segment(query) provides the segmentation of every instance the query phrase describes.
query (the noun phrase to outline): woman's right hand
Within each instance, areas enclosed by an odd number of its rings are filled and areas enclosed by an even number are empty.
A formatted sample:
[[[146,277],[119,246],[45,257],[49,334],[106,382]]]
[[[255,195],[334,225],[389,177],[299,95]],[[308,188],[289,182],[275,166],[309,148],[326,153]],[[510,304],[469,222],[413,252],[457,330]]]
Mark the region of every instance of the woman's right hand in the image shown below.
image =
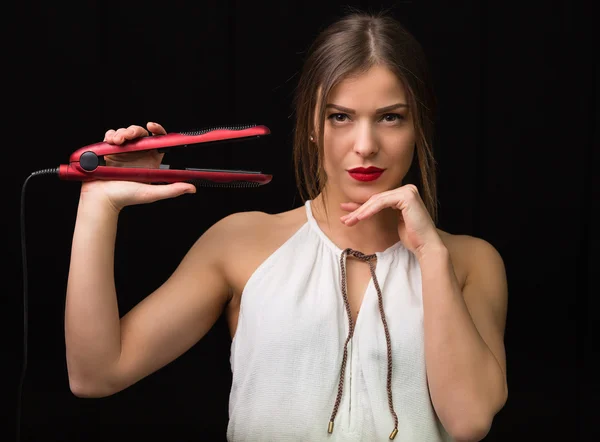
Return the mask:
[[[97,197],[106,201],[118,212],[128,205],[142,204],[149,203],[164,199],[176,197],[186,193],[195,193],[196,189],[194,185],[182,182],[162,185],[155,185],[129,181],[99,180],[82,182],[82,197]],[[136,167],[159,168],[164,154],[154,150],[142,151],[105,156],[106,166],[117,167]],[[160,124],[149,122],[147,126],[147,130],[140,126],[134,125],[116,130],[108,130],[105,135],[104,142],[117,145],[121,145],[126,141],[141,137],[150,136],[149,132],[153,135],[163,135],[167,133]]]

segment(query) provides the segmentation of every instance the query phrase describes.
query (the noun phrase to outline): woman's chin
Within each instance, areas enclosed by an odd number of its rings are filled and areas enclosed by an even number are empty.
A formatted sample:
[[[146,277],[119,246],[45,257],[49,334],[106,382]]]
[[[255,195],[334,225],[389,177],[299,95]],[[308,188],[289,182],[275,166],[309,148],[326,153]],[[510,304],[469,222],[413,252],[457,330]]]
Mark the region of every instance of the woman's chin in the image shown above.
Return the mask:
[[[372,196],[387,190],[385,189],[382,190],[375,187],[369,188],[355,189],[347,189],[344,193],[348,200],[355,203],[362,204],[369,200]]]

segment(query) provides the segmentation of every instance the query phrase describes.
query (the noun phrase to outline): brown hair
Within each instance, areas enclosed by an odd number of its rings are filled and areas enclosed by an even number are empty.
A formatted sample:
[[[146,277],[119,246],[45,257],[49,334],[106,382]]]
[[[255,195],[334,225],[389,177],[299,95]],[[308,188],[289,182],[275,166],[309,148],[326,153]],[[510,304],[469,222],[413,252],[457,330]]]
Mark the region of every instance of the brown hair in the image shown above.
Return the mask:
[[[416,154],[404,182],[416,185],[431,217],[437,223],[436,175],[432,144],[433,140],[434,96],[430,87],[427,64],[421,46],[409,32],[395,19],[382,13],[376,14],[352,12],[323,30],[317,37],[309,49],[294,98],[296,116],[294,135],[293,158],[298,189],[303,200],[313,199],[324,189],[326,178],[323,166],[323,140],[326,98],[334,86],[346,78],[365,72],[375,64],[384,65],[396,74],[406,89],[409,108],[415,126],[416,142]],[[314,127],[315,108],[318,102],[318,128]],[[311,133],[316,133],[314,142],[309,141]]]

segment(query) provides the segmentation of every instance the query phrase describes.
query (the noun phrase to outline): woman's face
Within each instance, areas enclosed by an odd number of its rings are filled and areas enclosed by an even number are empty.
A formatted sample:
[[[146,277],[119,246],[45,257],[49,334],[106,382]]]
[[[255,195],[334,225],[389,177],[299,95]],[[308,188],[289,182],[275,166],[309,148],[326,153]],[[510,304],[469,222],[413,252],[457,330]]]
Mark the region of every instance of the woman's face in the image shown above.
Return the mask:
[[[327,191],[332,191],[349,201],[363,203],[373,194],[399,187],[408,171],[413,158],[415,142],[415,134],[413,122],[403,85],[391,71],[381,66],[375,66],[364,74],[346,79],[334,88],[327,99],[324,129],[324,166],[327,177]],[[361,173],[354,168],[377,168],[376,172],[367,171]]]

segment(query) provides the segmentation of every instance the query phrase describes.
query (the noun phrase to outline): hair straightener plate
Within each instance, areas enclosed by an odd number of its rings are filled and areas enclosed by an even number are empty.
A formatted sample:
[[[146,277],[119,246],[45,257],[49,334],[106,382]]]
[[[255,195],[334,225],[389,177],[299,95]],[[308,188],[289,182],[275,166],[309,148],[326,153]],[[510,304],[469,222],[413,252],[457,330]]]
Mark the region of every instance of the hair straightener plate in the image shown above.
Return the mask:
[[[73,181],[112,180],[134,181],[152,184],[165,184],[177,182],[186,182],[205,187],[256,187],[270,182],[273,176],[256,171],[207,169],[192,168],[175,169],[163,164],[158,168],[107,166],[104,155],[116,155],[139,151],[156,150],[162,154],[172,148],[180,148],[202,143],[210,143],[231,140],[246,140],[270,134],[270,130],[264,125],[247,125],[210,128],[191,132],[171,133],[140,138],[117,145],[101,142],[82,147],[71,154],[69,165],[59,165],[58,174],[60,179]]]

